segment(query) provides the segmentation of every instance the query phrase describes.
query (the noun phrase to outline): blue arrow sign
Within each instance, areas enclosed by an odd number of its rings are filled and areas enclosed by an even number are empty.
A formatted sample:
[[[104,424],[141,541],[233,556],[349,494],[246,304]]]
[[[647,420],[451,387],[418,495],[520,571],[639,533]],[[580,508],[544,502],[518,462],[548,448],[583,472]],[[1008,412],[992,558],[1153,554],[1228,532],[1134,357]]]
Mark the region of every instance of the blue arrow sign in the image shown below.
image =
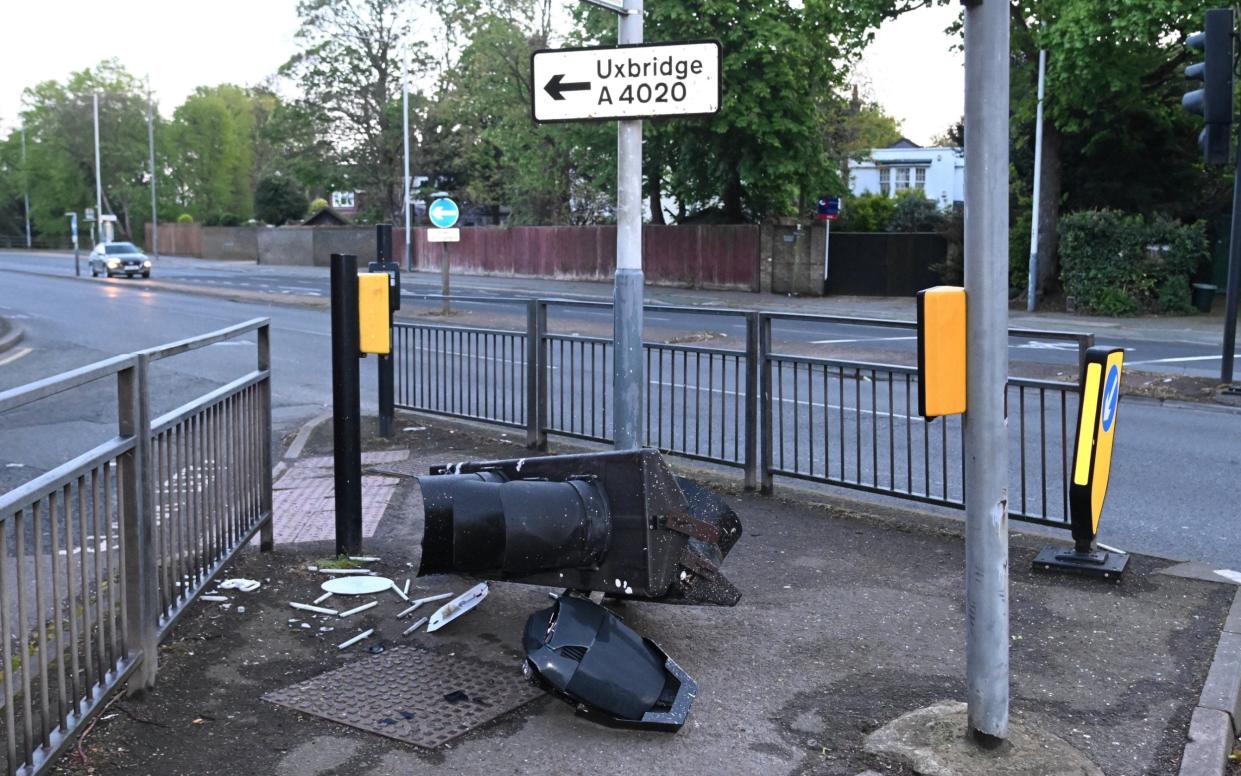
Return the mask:
[[[433,201],[428,210],[428,218],[435,227],[445,229],[453,227],[459,219],[460,212],[457,204],[452,199],[442,198]]]
[[[1114,420],[1119,398],[1119,368],[1114,364],[1109,371],[1106,379],[1103,393],[1101,423],[1102,431],[1109,432]]]

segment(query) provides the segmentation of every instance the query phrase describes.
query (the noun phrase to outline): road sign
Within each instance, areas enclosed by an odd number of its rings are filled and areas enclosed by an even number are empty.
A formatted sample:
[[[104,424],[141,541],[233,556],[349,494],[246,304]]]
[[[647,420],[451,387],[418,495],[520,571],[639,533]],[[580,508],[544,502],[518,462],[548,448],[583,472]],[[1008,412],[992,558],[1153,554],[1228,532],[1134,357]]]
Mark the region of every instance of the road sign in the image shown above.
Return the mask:
[[[433,201],[428,209],[428,218],[435,227],[442,229],[448,229],[454,226],[459,219],[460,211],[458,206],[452,199],[442,198]]]
[[[839,197],[823,197],[818,200],[816,218],[823,220],[835,220],[840,216],[841,200]]]
[[[460,230],[457,228],[433,228],[427,230],[427,241],[433,243],[460,242]]]
[[[538,122],[653,118],[671,116],[711,115],[718,112],[721,100],[720,47],[717,41],[649,44],[536,51],[532,56],[532,116]]]
[[[95,220],[95,212],[94,208],[86,207],[85,212],[84,220],[92,222]]]

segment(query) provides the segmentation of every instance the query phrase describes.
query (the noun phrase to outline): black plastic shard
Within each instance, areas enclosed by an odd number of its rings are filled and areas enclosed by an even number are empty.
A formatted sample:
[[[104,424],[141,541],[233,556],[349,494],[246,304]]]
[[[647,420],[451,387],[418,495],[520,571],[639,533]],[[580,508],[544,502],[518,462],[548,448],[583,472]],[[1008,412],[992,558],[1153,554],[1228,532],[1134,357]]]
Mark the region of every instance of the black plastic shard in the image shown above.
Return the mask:
[[[525,673],[533,684],[578,707],[579,712],[611,725],[675,732],[684,724],[699,686],[654,643],[635,632],[608,610],[585,599],[562,595],[554,605],[529,616],[522,641],[526,654]]]
[[[739,518],[725,502],[692,481],[674,477],[660,454],[652,449],[454,464],[432,468],[432,475],[418,477],[424,500],[425,521],[419,575],[450,573],[586,591],[601,591],[611,596],[684,604],[736,605],[741,593],[722,574],[719,567],[742,533]]]

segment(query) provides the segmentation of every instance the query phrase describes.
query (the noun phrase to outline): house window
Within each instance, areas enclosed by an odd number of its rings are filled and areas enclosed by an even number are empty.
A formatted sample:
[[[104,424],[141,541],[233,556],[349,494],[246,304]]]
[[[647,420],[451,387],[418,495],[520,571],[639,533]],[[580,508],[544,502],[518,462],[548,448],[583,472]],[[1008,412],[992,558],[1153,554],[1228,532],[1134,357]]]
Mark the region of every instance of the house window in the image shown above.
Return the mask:
[[[895,191],[899,193],[906,190],[910,187],[910,172],[911,168],[907,167],[896,167],[895,186]]]
[[[926,168],[915,168],[915,176],[914,187],[920,190],[925,190],[926,176]]]
[[[886,196],[890,194],[890,168],[886,167],[879,167],[879,183],[880,193]]]

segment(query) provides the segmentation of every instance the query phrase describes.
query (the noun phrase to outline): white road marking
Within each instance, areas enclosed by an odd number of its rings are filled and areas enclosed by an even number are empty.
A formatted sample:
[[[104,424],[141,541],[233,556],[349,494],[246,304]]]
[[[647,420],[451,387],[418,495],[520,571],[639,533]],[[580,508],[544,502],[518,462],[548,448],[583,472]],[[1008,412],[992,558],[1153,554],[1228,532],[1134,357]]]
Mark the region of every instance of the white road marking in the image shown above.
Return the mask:
[[[14,351],[11,353],[0,358],[0,366],[6,365],[15,361],[27,355],[32,352],[32,348],[28,347],[24,347]]]
[[[1182,357],[1133,361],[1126,363],[1125,366],[1130,367],[1138,365],[1165,363],[1179,363],[1218,360],[1222,358],[1222,355]],[[1237,353],[1238,357],[1241,357],[1241,353]]]
[[[839,344],[869,342],[894,341],[903,341],[916,340],[917,336],[898,336],[894,337],[878,337],[839,339],[816,340],[810,341],[810,344]]]
[[[1078,350],[1078,344],[1070,342],[1050,342],[1030,340],[1023,344],[1009,346],[1018,349],[1050,350],[1070,352]]]

